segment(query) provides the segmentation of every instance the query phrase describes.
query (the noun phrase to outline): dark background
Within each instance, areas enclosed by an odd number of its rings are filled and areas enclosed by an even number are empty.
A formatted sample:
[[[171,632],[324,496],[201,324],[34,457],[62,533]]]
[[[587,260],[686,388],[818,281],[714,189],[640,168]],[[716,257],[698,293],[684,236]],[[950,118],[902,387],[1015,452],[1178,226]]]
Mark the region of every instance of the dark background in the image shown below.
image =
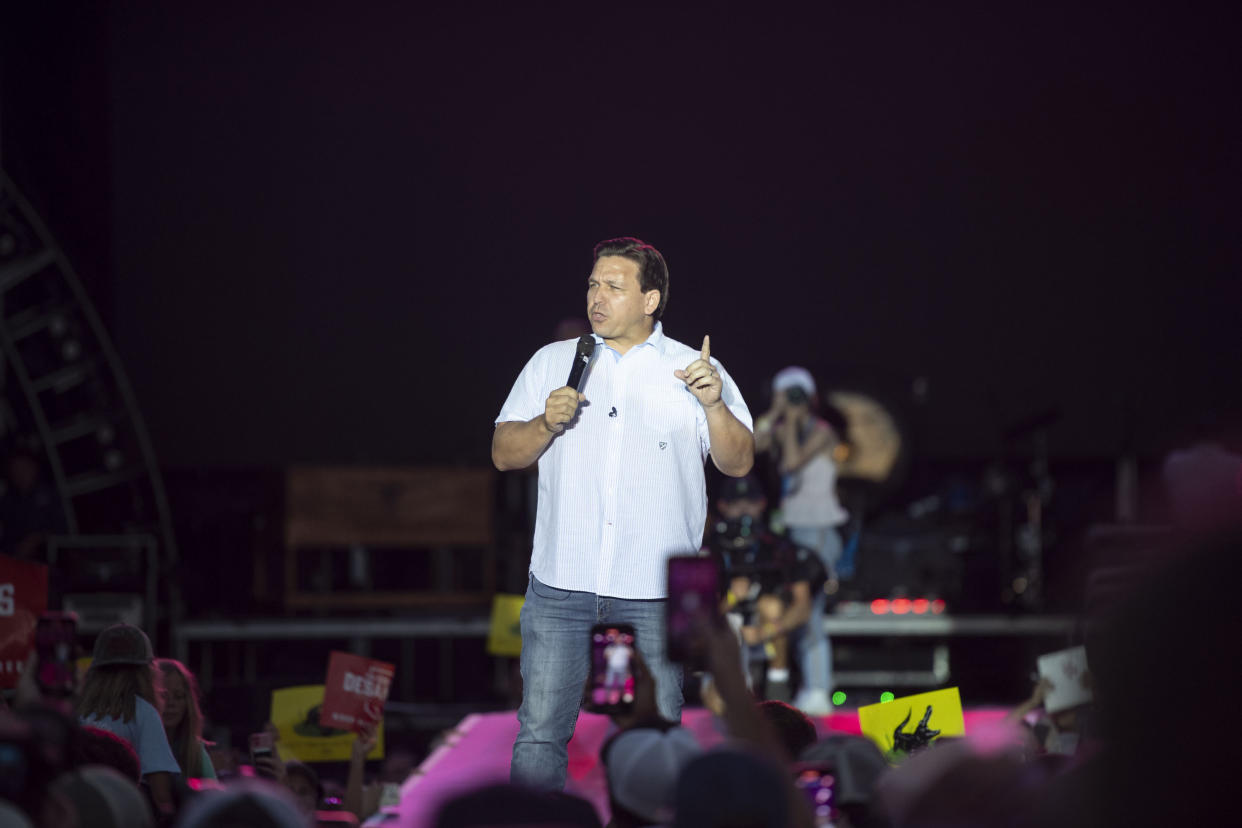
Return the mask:
[[[51,226],[111,330],[163,467],[184,568],[175,572],[191,616],[289,612],[280,602],[284,467],[297,462],[486,465],[492,421],[523,363],[565,317],[582,316],[593,242],[635,233],[663,249],[672,271],[667,333],[696,346],[705,332],[758,414],[772,373],[791,362],[811,366],[823,384],[866,389],[894,409],[913,444],[908,482],[869,523],[862,558],[893,579],[892,558],[873,553],[911,540],[932,566],[949,530],[972,536],[956,585],[982,609],[995,609],[1006,578],[999,513],[1030,483],[1031,439],[1001,439],[1014,425],[1051,409],[1052,539],[1044,554],[1048,611],[1077,611],[1087,563],[1087,527],[1113,519],[1116,457],[1133,451],[1143,474],[1141,520],[1162,519],[1161,455],[1207,432],[1241,435],[1242,85],[1238,3],[826,4],[476,4],[429,10],[413,3],[72,2],[45,0],[0,9],[0,163]],[[394,688],[394,698],[483,703],[505,695],[478,640],[417,641],[415,684]],[[954,640],[954,678],[973,701],[1022,698],[1033,656],[1064,641]],[[270,687],[314,679],[332,642],[262,645],[260,684],[216,677],[215,712],[262,721]],[[499,480],[501,586],[521,589],[529,548],[522,480],[511,474]],[[968,501],[962,515],[910,520],[904,506],[932,492],[952,499]],[[1000,456],[1015,487],[989,500],[979,490]],[[377,642],[375,656],[402,660],[394,642]],[[236,647],[217,662],[237,665]]]
[[[563,317],[582,314],[591,244],[606,236],[637,234],[663,249],[672,273],[667,333],[695,345],[705,333],[756,409],[770,374],[793,361],[814,367],[824,382],[872,386],[904,407],[919,376],[931,389],[918,415],[920,458],[987,458],[1002,427],[1052,406],[1062,412],[1050,441],[1056,458],[1109,458],[1128,446],[1156,458],[1206,415],[1227,419],[1242,401],[1238,295],[1242,117],[1236,4],[868,4],[863,8],[721,4],[681,10],[654,5],[483,4],[428,10],[409,3],[48,3],[9,9],[2,25],[1,162],[53,227],[111,327],[163,464],[172,468],[271,467],[299,461],[486,463],[492,420],[519,369]]]

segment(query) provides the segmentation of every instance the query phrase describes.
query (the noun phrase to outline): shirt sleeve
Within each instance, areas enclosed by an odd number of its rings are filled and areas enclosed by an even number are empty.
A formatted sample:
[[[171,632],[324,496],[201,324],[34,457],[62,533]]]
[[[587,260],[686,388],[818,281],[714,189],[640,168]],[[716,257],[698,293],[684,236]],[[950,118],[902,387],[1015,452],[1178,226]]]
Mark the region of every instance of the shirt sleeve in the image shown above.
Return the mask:
[[[805,581],[810,585],[812,596],[819,592],[828,578],[827,571],[815,551],[791,545],[784,550],[790,559],[787,576],[789,583],[800,581]]]
[[[528,421],[543,413],[548,392],[544,390],[546,367],[550,346],[546,346],[538,351],[528,361],[514,384],[494,423]]]
[[[200,741],[201,759],[201,778],[208,779],[217,779],[217,775],[205,744]]]
[[[138,699],[136,707],[137,741],[136,749],[139,757],[142,776],[162,771],[180,775],[181,770],[170,748],[160,716],[154,707],[142,699]]]

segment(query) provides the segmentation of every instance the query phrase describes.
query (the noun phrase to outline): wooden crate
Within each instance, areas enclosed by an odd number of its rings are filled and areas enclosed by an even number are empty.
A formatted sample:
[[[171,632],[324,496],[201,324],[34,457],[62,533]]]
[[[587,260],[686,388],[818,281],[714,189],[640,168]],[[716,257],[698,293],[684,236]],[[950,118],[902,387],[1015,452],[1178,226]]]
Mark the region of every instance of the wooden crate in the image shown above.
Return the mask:
[[[370,608],[424,606],[487,602],[495,589],[494,540],[494,470],[486,468],[421,467],[417,468],[300,466],[286,472],[285,537],[285,607]],[[454,548],[483,548],[484,556],[483,587],[478,591],[434,589],[414,591],[387,590],[308,592],[298,587],[298,565],[307,550],[349,546],[428,550],[451,557]]]

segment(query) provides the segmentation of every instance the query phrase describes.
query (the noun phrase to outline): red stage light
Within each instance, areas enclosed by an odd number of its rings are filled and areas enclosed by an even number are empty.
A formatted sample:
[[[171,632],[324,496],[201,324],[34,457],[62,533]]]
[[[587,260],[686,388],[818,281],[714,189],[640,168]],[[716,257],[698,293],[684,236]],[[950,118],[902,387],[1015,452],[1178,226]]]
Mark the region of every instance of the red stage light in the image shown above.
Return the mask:
[[[940,614],[944,612],[946,608],[945,600],[941,599],[935,599],[931,604],[931,610],[933,614]]]
[[[874,599],[871,603],[871,611],[875,614],[885,614],[889,612],[889,602],[885,599]]]
[[[905,614],[909,612],[911,608],[911,601],[906,598],[897,598],[892,601],[891,607],[893,614]]]
[[[913,599],[911,610],[916,614],[926,614],[929,608],[930,602],[924,598]]]

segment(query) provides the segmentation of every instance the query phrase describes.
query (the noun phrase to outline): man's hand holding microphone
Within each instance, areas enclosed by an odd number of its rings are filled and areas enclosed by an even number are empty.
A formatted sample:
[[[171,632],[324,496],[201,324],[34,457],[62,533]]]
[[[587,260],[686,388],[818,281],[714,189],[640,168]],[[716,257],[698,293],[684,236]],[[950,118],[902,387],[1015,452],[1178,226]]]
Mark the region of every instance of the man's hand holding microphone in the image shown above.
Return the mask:
[[[585,395],[579,390],[582,385],[584,372],[592,357],[595,347],[595,340],[589,335],[582,335],[577,342],[574,361],[571,368],[566,386],[553,390],[545,402],[544,427],[550,434],[555,435],[564,431],[565,427],[575,416],[579,403],[585,401]]]
[[[555,435],[563,432],[566,425],[575,417],[579,403],[585,400],[585,395],[570,386],[565,386],[552,391],[545,402],[544,420],[543,425],[548,432]]]

